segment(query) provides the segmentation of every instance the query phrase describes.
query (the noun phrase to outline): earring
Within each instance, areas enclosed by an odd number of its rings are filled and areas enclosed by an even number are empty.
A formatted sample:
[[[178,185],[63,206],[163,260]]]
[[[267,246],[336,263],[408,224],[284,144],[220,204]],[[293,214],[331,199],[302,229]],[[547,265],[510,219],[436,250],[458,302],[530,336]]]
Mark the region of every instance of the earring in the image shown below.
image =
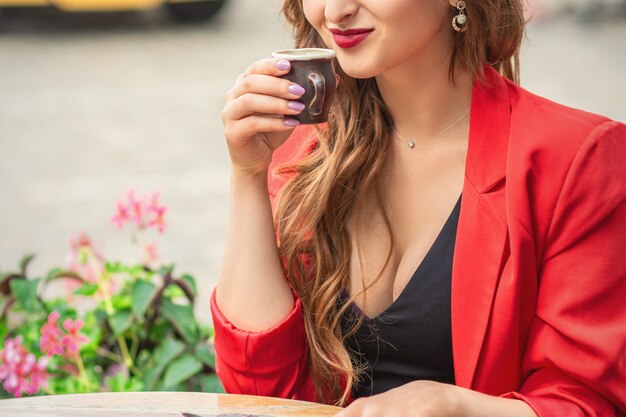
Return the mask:
[[[456,9],[458,10],[458,14],[452,19],[452,26],[455,31],[460,32],[464,32],[467,30],[467,26],[464,25],[467,23],[467,17],[465,14],[466,3],[462,0],[457,1]]]

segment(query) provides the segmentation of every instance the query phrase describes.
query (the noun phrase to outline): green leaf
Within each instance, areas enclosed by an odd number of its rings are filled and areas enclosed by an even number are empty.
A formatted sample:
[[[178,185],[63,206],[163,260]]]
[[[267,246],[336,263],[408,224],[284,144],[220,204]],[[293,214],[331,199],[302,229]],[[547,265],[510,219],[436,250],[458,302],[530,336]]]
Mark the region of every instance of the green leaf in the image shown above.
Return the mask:
[[[153,366],[146,371],[144,377],[144,385],[147,390],[153,390],[155,387],[161,374],[168,364],[182,353],[185,349],[185,344],[178,340],[171,338],[165,338],[162,342],[154,351],[153,360],[154,361]]]
[[[84,316],[84,326],[81,331],[89,338],[89,342],[81,347],[81,355],[83,355],[96,352],[102,339],[103,333],[103,323],[104,317],[101,317],[98,310],[87,312]]]
[[[82,393],[81,385],[78,379],[65,377],[63,378],[54,378],[50,387],[50,390],[55,394],[67,394]]]
[[[210,375],[201,375],[200,380],[201,388],[202,392],[217,393],[224,393],[225,391],[221,383],[221,382],[216,374],[212,374]]]
[[[78,295],[82,295],[89,296],[93,295],[98,291],[99,287],[99,285],[95,283],[86,283],[79,287],[76,291],[75,289],[74,294]]]
[[[128,266],[125,267],[125,271],[134,279],[142,279],[146,276],[146,272],[141,264],[136,264],[138,265]]]
[[[126,392],[135,391],[142,391],[144,390],[144,386],[142,381],[135,377],[131,377],[128,382],[125,390]]]
[[[198,343],[195,348],[195,356],[201,361],[205,364],[214,369],[215,369],[215,355],[214,350],[210,348],[208,344],[202,343]]]
[[[78,273],[74,271],[61,269],[62,268],[52,268],[47,274],[45,280],[46,283],[56,279],[71,279],[85,283],[87,282],[84,277],[83,277]]]
[[[175,264],[173,262],[172,264],[166,265],[162,265],[157,271],[159,274],[164,276],[168,274],[171,274],[175,268]]]
[[[111,297],[111,303],[116,310],[130,309],[132,306],[132,300],[131,295],[123,292],[121,292]]]
[[[162,340],[167,337],[171,330],[173,326],[166,320],[156,320],[155,324],[149,330],[148,339],[156,343],[160,342]]]
[[[157,290],[157,287],[153,284],[149,282],[141,280],[138,280],[134,282],[132,289],[132,311],[134,315],[138,318],[143,317],[149,305]]]
[[[199,335],[200,338],[204,340],[210,340],[213,336],[214,335],[214,331],[212,327],[206,324],[202,323],[198,323]]]
[[[22,308],[28,312],[36,312],[41,311],[43,307],[37,297],[37,289],[41,280],[38,278],[33,280],[23,279],[17,279],[10,282],[11,291]]]
[[[108,322],[111,328],[115,335],[120,335],[129,328],[132,323],[132,315],[130,309],[124,309],[117,312],[108,318]]]
[[[165,298],[161,302],[161,309],[164,317],[169,321],[188,343],[193,344],[197,338],[197,328],[194,315],[193,308],[191,305],[181,305],[175,304]]]
[[[52,300],[45,300],[44,302],[47,311],[56,311],[62,316],[71,316],[73,317],[78,316],[76,310],[70,306],[66,300],[62,298],[56,298]]]
[[[105,261],[105,272],[112,274],[119,274],[124,273],[129,275],[133,278],[144,277],[146,274],[143,265],[139,264],[133,265],[125,265],[118,261],[113,262]]]
[[[20,262],[20,270],[22,274],[22,275],[26,276],[26,270],[31,261],[35,258],[36,254],[28,254],[23,257]]]
[[[0,337],[1,345],[4,346],[4,342],[8,335],[9,331],[7,323],[7,319],[6,317],[2,317],[1,319],[0,317]]]
[[[173,362],[172,362],[165,372],[163,384],[167,387],[171,387],[185,381],[193,376],[202,369],[202,363],[189,354],[185,354]]]
[[[185,348],[185,344],[177,339],[171,338],[167,338],[155,349],[154,356],[155,366],[163,370],[169,363],[183,352]]]
[[[122,271],[122,266],[120,262],[119,261],[113,262],[105,261],[105,271],[109,273],[117,273]]]
[[[23,323],[15,329],[17,335],[23,336],[23,345],[27,351],[31,352],[35,352],[39,351],[40,338],[41,336],[40,329],[43,324],[43,322],[36,320],[31,321],[27,321]]]
[[[156,368],[148,368],[144,373],[144,385],[147,391],[151,391],[155,390],[156,385],[158,381],[160,375],[163,370],[160,370]]]
[[[188,274],[184,274],[180,279],[186,282],[189,286],[194,296],[197,296],[198,292],[197,291],[197,286],[195,280],[192,276]]]
[[[120,373],[106,379],[106,383],[112,392],[124,392],[141,391],[143,388],[143,382],[133,377],[129,377],[121,373]]]
[[[57,276],[58,276],[62,269],[58,267],[56,267],[49,270],[46,276],[46,281],[48,281],[55,278]]]
[[[163,296],[173,301],[178,299],[182,299],[185,297],[185,293],[183,291],[179,286],[173,284],[169,284],[166,288],[163,293]]]
[[[127,381],[127,377],[121,374],[118,374],[106,379],[105,382],[108,386],[111,392],[123,392]]]

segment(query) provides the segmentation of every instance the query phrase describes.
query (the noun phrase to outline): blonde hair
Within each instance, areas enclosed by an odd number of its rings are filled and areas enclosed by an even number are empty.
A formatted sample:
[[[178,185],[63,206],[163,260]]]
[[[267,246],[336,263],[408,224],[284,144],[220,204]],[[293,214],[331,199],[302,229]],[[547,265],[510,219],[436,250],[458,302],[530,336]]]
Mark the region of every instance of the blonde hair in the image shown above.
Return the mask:
[[[358,233],[366,191],[373,186],[382,210],[377,179],[386,157],[392,120],[374,79],[353,79],[336,66],[341,79],[326,129],[318,131],[316,148],[294,166],[284,167],[284,171],[295,171],[296,176],[282,189],[275,216],[280,252],[288,281],[302,301],[309,352],[308,364],[319,401],[343,405],[362,370],[355,363],[344,345],[344,338],[354,333],[360,323],[354,323],[350,329],[342,330],[341,318],[350,303],[340,305],[338,298],[348,283],[353,246],[345,223],[352,210],[356,212],[357,250],[362,267]],[[466,0],[466,12],[469,22],[467,32],[456,33],[449,70],[451,81],[457,64],[481,78],[485,65],[491,65],[512,81],[519,82],[518,54],[524,31],[522,0]],[[296,47],[328,47],[305,18],[301,0],[284,0],[282,12],[293,29]],[[391,229],[389,218],[382,209],[390,239]],[[389,262],[394,247],[390,247],[385,265]],[[450,21],[457,10],[450,6]],[[355,293],[349,302],[360,295]]]

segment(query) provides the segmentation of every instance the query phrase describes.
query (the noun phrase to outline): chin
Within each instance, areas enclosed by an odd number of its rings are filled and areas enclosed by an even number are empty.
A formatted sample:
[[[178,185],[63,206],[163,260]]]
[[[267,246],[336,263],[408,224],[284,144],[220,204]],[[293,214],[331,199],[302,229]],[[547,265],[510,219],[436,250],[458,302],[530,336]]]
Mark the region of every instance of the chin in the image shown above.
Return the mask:
[[[352,78],[357,79],[366,79],[374,77],[378,74],[370,68],[366,68],[357,66],[345,66],[340,64],[341,68],[346,74]]]
[[[382,65],[377,53],[371,50],[368,51],[364,50],[352,55],[343,53],[343,51],[337,53],[337,62],[343,71],[349,76],[356,79],[366,79],[378,76],[386,69],[385,65]]]

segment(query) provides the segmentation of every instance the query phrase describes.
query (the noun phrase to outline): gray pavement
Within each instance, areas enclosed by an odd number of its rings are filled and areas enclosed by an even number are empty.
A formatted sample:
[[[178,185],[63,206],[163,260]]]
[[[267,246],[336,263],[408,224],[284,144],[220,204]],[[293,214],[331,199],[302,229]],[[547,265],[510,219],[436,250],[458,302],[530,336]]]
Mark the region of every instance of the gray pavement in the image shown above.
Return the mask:
[[[45,12],[21,12],[5,21],[0,34],[0,270],[14,269],[23,253],[35,252],[39,255],[31,268],[36,275],[65,262],[68,234],[87,231],[108,258],[130,260],[138,258],[138,249],[132,246],[127,233],[117,231],[110,223],[117,199],[131,186],[142,192],[162,190],[162,201],[169,206],[167,231],[161,238],[154,234],[164,260],[175,261],[179,271],[191,272],[201,284],[198,311],[208,321],[208,297],[218,274],[228,209],[229,168],[220,118],[224,95],[236,77],[249,63],[291,43],[288,31],[278,17],[278,0],[234,0],[216,20],[202,25],[184,26],[173,24],[159,11],[137,14],[59,16]],[[542,15],[530,26],[522,57],[522,84],[530,90],[565,104],[626,121],[626,20],[611,13],[584,20],[576,12],[564,15]]]

